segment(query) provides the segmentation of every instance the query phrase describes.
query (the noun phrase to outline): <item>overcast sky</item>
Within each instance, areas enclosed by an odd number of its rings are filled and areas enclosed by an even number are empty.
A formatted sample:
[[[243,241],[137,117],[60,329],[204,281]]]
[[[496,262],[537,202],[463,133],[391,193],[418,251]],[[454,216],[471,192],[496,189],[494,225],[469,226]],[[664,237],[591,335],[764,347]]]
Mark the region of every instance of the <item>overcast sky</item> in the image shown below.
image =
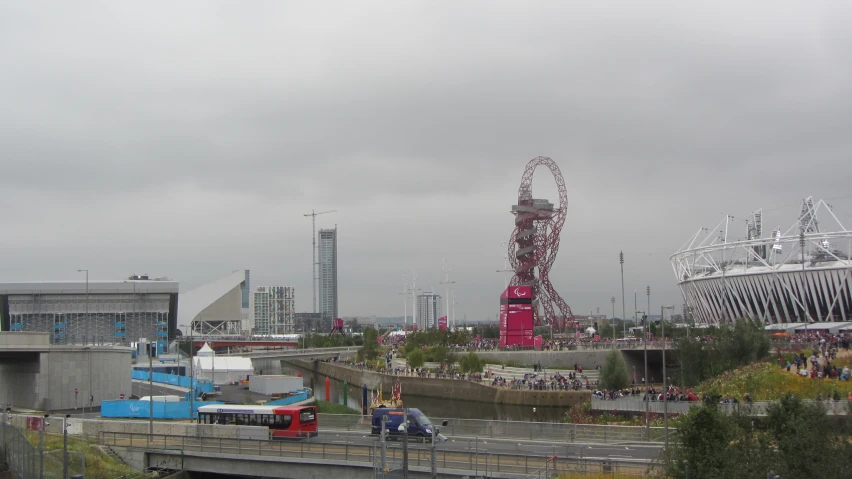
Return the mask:
[[[510,212],[526,162],[539,155],[555,159],[566,181],[569,205],[551,281],[577,314],[612,313],[611,295],[620,316],[621,290],[618,251],[624,250],[628,315],[633,309],[632,291],[640,290],[639,309],[645,309],[644,287],[650,285],[653,312],[663,303],[683,303],[668,258],[701,227],[712,228],[725,213],[743,218],[759,206],[767,211],[767,229],[794,223],[803,197],[828,198],[841,220],[851,224],[852,133],[852,3],[840,1],[744,1],[544,2],[282,2],[82,2],[21,2],[0,3],[0,252],[0,281],[83,278],[75,270],[88,267],[93,279],[121,279],[134,272],[173,278],[189,289],[238,269],[252,269],[252,283],[295,286],[297,311],[311,311],[311,221],[302,214],[336,208],[337,213],[317,217],[317,228],[339,226],[340,315],[402,315],[402,274],[417,270],[417,286],[442,290],[441,259],[447,258],[457,297],[456,316],[475,320],[495,317],[503,283],[504,247],[514,225]],[[534,196],[557,200],[553,179],[544,170],[534,178]]]

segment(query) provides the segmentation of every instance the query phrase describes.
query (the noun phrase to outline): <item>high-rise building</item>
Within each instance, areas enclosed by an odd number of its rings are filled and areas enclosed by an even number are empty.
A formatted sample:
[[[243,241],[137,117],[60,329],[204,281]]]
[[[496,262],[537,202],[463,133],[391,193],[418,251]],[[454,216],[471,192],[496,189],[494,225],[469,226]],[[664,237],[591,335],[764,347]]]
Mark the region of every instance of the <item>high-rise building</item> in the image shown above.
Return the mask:
[[[254,333],[259,335],[280,334],[294,333],[294,288],[279,286],[261,286],[255,288],[253,295],[254,299]]]
[[[245,335],[250,334],[250,332],[253,328],[253,315],[251,311],[252,297],[252,291],[250,283],[250,270],[245,270],[245,282],[242,288],[241,293],[240,327],[241,333]]]
[[[442,299],[440,295],[432,292],[427,292],[417,296],[417,320],[419,328],[438,328],[438,318],[442,317]]]
[[[329,318],[333,319],[338,318],[338,286],[337,263],[337,226],[333,229],[320,229],[319,235],[319,312],[325,318]]]

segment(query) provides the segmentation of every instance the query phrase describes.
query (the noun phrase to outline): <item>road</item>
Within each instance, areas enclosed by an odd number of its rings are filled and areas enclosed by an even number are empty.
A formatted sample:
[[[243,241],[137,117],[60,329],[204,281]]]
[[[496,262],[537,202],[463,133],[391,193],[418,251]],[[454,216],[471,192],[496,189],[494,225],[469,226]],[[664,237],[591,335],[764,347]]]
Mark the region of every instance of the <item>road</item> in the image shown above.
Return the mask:
[[[472,452],[545,456],[558,455],[562,457],[649,460],[657,459],[663,450],[660,444],[602,444],[580,443],[558,443],[551,441],[510,440],[492,439],[481,439],[448,437],[446,441],[439,441],[435,447],[439,450],[458,452]],[[320,435],[309,442],[324,444],[372,445],[379,443],[378,437],[358,432],[328,430],[320,428]],[[429,445],[410,439],[410,448],[429,449]],[[401,449],[401,440],[391,439],[388,443],[388,447]]]

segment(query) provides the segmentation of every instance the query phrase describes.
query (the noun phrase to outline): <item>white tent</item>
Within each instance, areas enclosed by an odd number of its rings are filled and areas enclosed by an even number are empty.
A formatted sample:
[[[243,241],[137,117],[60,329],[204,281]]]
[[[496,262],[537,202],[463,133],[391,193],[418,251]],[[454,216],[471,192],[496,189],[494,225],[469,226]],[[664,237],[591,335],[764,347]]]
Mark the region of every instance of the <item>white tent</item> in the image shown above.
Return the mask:
[[[199,355],[195,360],[195,374],[198,379],[204,379],[212,381],[215,384],[222,384],[241,381],[254,373],[251,358],[229,356],[225,357],[221,357],[203,356]]]
[[[214,356],[214,352],[207,342],[205,342],[205,343],[202,348],[201,348],[196,352],[196,356],[206,357],[210,357]]]
[[[596,331],[593,327],[589,327],[585,330],[586,334],[593,335],[597,332]]]

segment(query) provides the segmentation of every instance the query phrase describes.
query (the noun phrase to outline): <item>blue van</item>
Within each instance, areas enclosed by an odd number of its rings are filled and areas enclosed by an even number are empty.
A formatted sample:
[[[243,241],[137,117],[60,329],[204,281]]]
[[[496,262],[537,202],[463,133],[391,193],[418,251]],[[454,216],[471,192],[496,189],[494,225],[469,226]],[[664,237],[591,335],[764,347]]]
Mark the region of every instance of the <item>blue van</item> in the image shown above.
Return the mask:
[[[382,421],[382,416],[387,414],[388,418],[385,426],[387,429],[390,437],[401,437],[403,432],[399,431],[399,426],[403,423],[404,411],[402,408],[376,408],[373,413],[372,422],[371,434],[378,435],[381,433]],[[420,438],[424,440],[431,440],[433,425],[427,416],[418,409],[414,408],[408,408],[408,421],[409,419],[408,433],[409,437]],[[440,428],[434,425],[436,438],[440,433]]]

